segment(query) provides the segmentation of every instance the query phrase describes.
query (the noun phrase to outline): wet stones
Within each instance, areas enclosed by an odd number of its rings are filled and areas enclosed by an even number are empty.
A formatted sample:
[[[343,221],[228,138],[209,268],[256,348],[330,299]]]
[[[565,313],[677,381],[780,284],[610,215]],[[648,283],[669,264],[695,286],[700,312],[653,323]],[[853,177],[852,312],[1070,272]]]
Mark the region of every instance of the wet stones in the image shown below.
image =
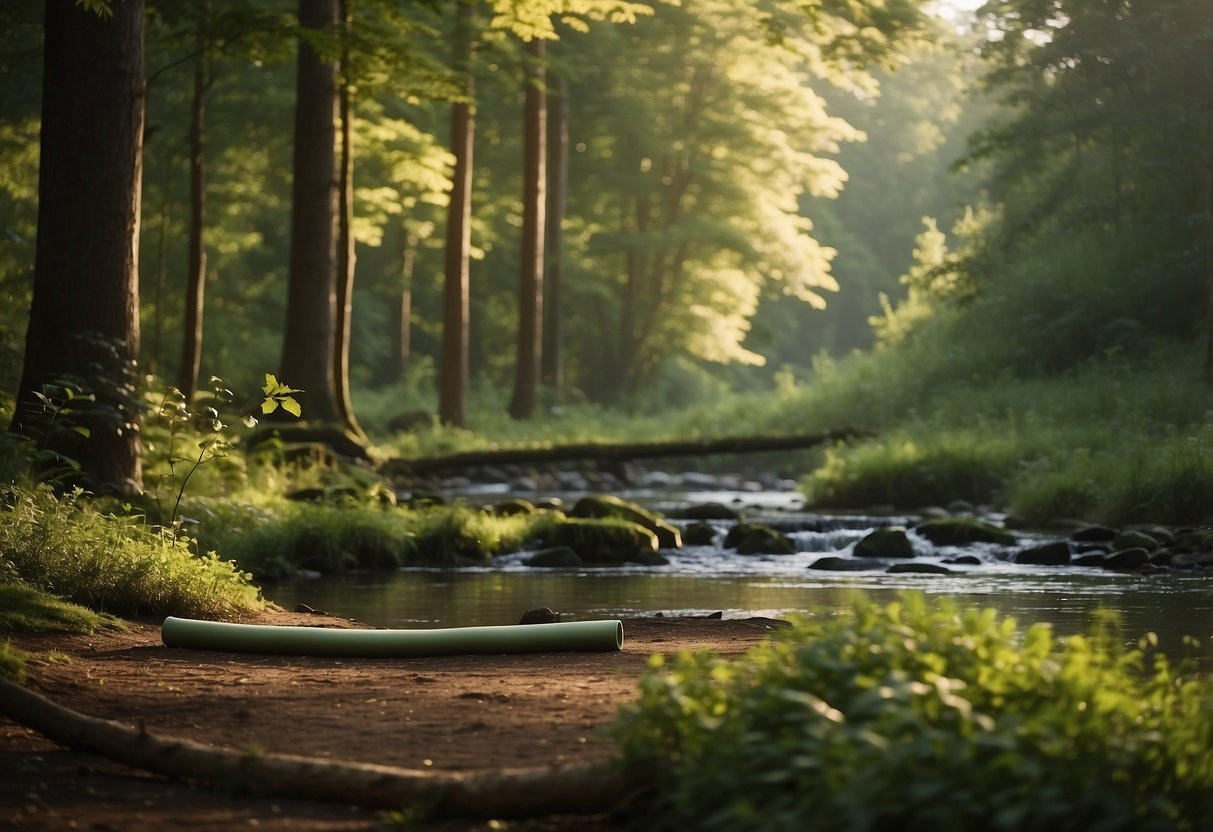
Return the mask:
[[[725,538],[724,547],[736,550],[739,555],[759,555],[763,554],[784,555],[794,554],[797,550],[790,538],[780,532],[760,524],[738,523],[729,530]]]
[[[912,544],[904,528],[900,527],[886,527],[875,530],[858,542],[853,551],[854,556],[858,558],[911,558],[915,556]]]

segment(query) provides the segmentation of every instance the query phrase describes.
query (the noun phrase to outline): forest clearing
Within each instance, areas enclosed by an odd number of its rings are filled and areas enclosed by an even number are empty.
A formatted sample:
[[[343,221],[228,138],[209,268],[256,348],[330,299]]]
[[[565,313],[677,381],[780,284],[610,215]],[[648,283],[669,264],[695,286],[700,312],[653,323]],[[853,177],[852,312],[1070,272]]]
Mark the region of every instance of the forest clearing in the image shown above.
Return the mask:
[[[0,465],[0,824],[21,828],[538,829],[1203,830],[1213,810],[1213,7],[1199,0],[10,0],[0,7]],[[450,628],[462,645],[441,655],[315,655],[322,644],[441,643]],[[211,649],[172,646],[166,621],[244,635]],[[246,653],[250,633],[205,622],[299,626]],[[544,639],[551,633],[614,633],[625,630],[621,649]],[[480,627],[508,628],[508,650],[470,640]]]

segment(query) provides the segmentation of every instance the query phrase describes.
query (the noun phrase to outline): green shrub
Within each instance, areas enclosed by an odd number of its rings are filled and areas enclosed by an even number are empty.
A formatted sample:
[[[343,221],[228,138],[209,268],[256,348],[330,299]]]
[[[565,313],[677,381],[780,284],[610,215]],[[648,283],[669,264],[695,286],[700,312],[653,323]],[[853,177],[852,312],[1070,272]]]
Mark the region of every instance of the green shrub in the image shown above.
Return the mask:
[[[1199,830],[1213,817],[1213,685],[1151,650],[1156,641],[1147,636],[1138,650],[1126,651],[1111,627],[1058,641],[1045,624],[1022,628],[991,610],[962,610],[946,600],[932,608],[921,595],[909,594],[883,608],[861,597],[851,617],[802,623],[733,662],[710,653],[683,654],[669,661],[658,658],[640,683],[640,698],[622,709],[615,728],[628,778],[647,787],[637,825],[646,829],[706,829],[804,832],[833,830]]]

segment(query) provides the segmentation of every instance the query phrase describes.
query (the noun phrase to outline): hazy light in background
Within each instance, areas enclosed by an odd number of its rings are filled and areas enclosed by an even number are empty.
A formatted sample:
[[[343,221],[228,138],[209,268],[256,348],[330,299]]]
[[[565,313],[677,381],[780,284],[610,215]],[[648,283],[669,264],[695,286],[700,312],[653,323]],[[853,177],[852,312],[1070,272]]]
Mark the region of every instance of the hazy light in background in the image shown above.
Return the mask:
[[[958,13],[970,13],[974,11],[986,2],[986,0],[938,0],[935,4],[936,13],[940,16],[949,20],[955,19]]]

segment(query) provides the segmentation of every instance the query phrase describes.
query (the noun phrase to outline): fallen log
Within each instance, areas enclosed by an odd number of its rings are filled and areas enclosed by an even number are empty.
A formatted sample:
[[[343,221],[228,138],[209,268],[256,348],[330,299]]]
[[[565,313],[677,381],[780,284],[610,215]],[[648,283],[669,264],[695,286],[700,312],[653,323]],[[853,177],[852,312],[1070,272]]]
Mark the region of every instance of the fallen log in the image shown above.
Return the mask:
[[[419,771],[375,764],[317,759],[301,756],[214,748],[187,739],[163,737],[114,721],[81,714],[11,681],[0,680],[0,713],[73,750],[94,753],[113,761],[176,779],[203,782],[247,795],[323,801],[386,809],[419,808],[433,815],[484,819],[513,819],[562,814],[595,814],[614,810],[627,792],[619,772],[609,764],[510,769],[475,772]]]
[[[720,455],[803,449],[868,434],[851,428],[803,435],[725,437],[716,439],[631,443],[588,443],[543,447],[475,450],[440,456],[412,459],[390,459],[380,465],[381,472],[390,477],[424,476],[446,471],[487,465],[534,464],[575,461],[616,462],[647,458]]]

